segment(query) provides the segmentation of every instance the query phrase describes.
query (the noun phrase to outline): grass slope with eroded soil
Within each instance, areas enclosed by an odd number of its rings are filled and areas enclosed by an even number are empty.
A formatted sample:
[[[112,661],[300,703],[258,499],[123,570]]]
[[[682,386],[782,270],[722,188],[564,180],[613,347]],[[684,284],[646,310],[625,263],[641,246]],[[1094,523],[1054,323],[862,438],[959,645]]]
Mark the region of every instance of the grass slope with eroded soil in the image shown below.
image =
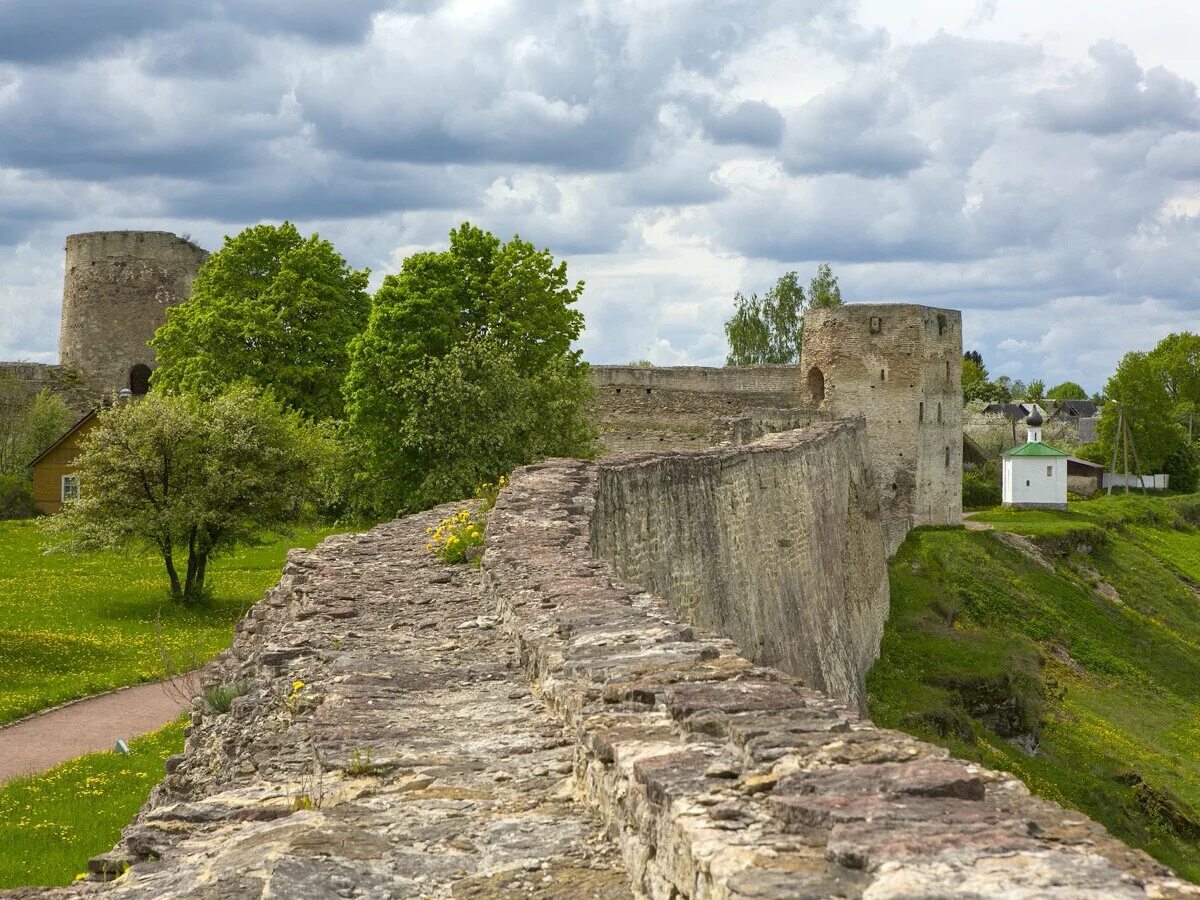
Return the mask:
[[[992,532],[922,528],[911,533],[890,564],[891,608],[879,659],[867,678],[869,708],[873,720],[948,747],[956,755],[1015,773],[1038,794],[1089,814],[1126,842],[1146,850],[1187,878],[1200,881],[1200,533],[1200,500],[1193,496],[1167,499],[1111,498],[1071,504],[1069,512],[990,510],[974,518],[1030,540],[1046,566]]]

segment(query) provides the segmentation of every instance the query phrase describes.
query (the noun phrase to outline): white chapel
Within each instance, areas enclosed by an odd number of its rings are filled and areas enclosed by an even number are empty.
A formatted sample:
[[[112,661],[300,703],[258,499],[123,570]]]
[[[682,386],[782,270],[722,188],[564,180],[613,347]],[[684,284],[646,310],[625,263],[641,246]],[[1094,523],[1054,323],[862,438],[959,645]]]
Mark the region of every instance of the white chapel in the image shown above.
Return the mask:
[[[1005,507],[1067,509],[1067,453],[1042,442],[1043,417],[1036,407],[1026,420],[1028,431],[1026,443],[1005,452],[1003,458],[1002,500]]]

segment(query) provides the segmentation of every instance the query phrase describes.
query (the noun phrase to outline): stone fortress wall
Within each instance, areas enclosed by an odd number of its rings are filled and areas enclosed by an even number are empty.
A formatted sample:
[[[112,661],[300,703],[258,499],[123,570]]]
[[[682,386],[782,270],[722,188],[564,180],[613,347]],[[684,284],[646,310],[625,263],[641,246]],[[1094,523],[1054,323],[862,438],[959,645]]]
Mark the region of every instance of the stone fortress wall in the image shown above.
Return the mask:
[[[878,485],[888,555],[894,552],[912,526],[961,522],[962,426],[961,371],[962,329],[960,312],[906,304],[851,304],[832,309],[807,311],[800,366],[681,367],[593,366],[596,417],[605,453],[704,448],[744,438],[748,420],[753,434],[784,430],[845,417],[865,417],[867,442]]]
[[[96,396],[92,388],[71,370],[59,365],[25,362],[0,362],[0,379],[15,379],[31,397],[44,389],[58,395],[74,413],[81,415],[95,406]]]
[[[120,231],[74,234],[67,238],[60,339],[60,362],[100,393],[112,393],[128,387],[141,394],[154,363],[154,353],[147,343],[166,318],[166,310],[190,297],[192,282],[208,253],[188,240],[167,232]]]
[[[613,456],[601,466],[591,530],[592,552],[613,564],[622,575],[670,601],[684,620],[734,639],[754,662],[775,666],[854,707],[863,708],[865,675],[877,657],[890,601],[880,506],[867,449],[865,422],[860,417],[766,436],[750,445],[705,451]]]
[[[1195,898],[1200,894],[1145,854],[1121,844],[1084,816],[1031,796],[1017,779],[948,757],[946,750],[876,726],[803,680],[752,661],[726,636],[681,622],[674,603],[635,583],[591,550],[605,547],[623,515],[615,502],[691,504],[703,500],[714,464],[746,486],[790,459],[860,442],[864,427],[838,423],[766,438],[760,445],[593,463],[555,459],[518,470],[489,516],[482,570],[441,564],[423,548],[426,528],[458,507],[447,506],[291,553],[281,581],[236,627],[234,643],[203,675],[205,685],[242,685],[226,713],[194,700],[185,746],[115,849],[90,861],[93,877],[121,875],[113,882],[21,893],[23,897],[109,896],[123,898],[241,897],[565,897],[751,900],[813,898]],[[686,515],[679,538],[701,548],[710,521]]]

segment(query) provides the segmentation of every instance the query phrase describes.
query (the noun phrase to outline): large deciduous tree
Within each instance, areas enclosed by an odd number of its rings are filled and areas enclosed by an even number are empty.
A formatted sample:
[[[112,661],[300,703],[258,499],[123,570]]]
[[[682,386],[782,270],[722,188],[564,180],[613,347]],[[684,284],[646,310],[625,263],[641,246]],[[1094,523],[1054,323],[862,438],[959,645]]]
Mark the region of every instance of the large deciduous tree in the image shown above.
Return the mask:
[[[754,292],[748,297],[739,292],[734,295],[734,312],[724,325],[729,349],[726,366],[740,366],[762,364],[794,364],[800,361],[804,313],[807,308],[828,308],[843,305],[838,281],[828,264],[820,264],[816,275],[810,282],[807,299],[796,272],[788,272],[779,278],[774,286],[761,298]]]
[[[416,254],[406,259],[399,274],[388,276],[375,296],[368,327],[352,344],[350,369],[345,385],[348,442],[354,463],[352,494],[356,508],[366,515],[390,515],[461,497],[482,481],[493,481],[512,467],[551,455],[584,456],[594,455],[594,430],[589,423],[587,369],[572,344],[580,335],[584,316],[573,307],[583,291],[583,283],[569,283],[566,264],[516,236],[506,242],[466,222],[451,232],[449,249]]]
[[[348,369],[348,344],[365,327],[369,313],[368,271],[353,271],[329,242],[314,234],[305,239],[290,222],[277,226],[259,224],[231,238],[201,266],[188,301],[168,311],[167,320],[152,340],[160,367],[153,374],[153,387],[211,397],[240,382],[271,390],[279,400],[315,420],[340,418],[343,411],[342,384]]]
[[[1086,391],[1082,386],[1075,382],[1067,380],[1050,388],[1045,392],[1047,397],[1056,401],[1060,402],[1068,400],[1084,400],[1088,399],[1088,395]]]
[[[25,383],[13,376],[0,376],[0,475],[10,475],[25,478],[29,476],[28,464],[66,430],[73,415],[61,398],[45,390],[32,394]]]
[[[1200,335],[1185,331],[1171,334],[1161,340],[1148,355],[1150,363],[1160,378],[1169,396],[1175,419],[1186,426],[1190,439],[1198,438],[1197,421],[1200,416]]]
[[[1114,448],[1118,449],[1117,469],[1124,467],[1124,447],[1119,426],[1122,416],[1128,423],[1132,446],[1129,463],[1131,471],[1135,463],[1134,450],[1142,475],[1164,471],[1165,464],[1188,442],[1186,430],[1176,419],[1171,398],[1159,370],[1149,353],[1132,352],[1125,355],[1104,389],[1108,400],[1103,407],[1098,428],[1098,439],[1104,463],[1111,463]]]
[[[207,563],[214,555],[302,522],[323,488],[331,451],[323,429],[304,421],[300,414],[249,388],[238,388],[207,401],[191,395],[155,391],[140,400],[115,405],[100,412],[97,425],[86,436],[77,462],[81,486],[81,499],[68,504],[51,524],[52,530],[69,538],[68,546],[77,549],[148,547],[162,555],[173,598],[192,601],[205,597]]]

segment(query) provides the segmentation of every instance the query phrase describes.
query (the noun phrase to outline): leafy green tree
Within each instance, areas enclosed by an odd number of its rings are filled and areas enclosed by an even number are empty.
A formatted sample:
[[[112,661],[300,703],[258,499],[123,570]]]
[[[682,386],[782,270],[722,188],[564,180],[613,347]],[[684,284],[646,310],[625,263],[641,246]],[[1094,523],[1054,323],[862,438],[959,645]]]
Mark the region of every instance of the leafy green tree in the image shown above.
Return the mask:
[[[61,398],[44,389],[36,394],[30,394],[25,384],[15,377],[1,376],[0,381],[0,474],[25,479],[29,477],[27,466],[33,459],[64,433],[71,423],[73,415]]]
[[[1042,379],[1034,379],[1027,385],[1024,395],[1023,400],[1034,403],[1042,404],[1046,398],[1045,383]]]
[[[415,254],[404,261],[401,272],[387,277],[375,297],[368,327],[352,344],[350,369],[345,385],[348,419],[346,433],[359,469],[353,478],[354,505],[364,515],[387,516],[471,494],[468,475],[490,482],[513,467],[548,455],[592,455],[593,443],[580,439],[590,389],[580,352],[571,348],[583,328],[583,315],[573,308],[583,289],[582,282],[569,284],[566,264],[516,236],[507,242],[467,223],[452,231],[448,250]],[[521,419],[528,395],[556,408],[531,421]],[[465,442],[462,453],[449,453],[447,434]],[[446,379],[446,388],[438,388],[428,380],[432,371]],[[511,402],[490,380],[515,391]],[[468,441],[464,434],[468,425],[478,433]],[[470,419],[460,419],[461,410],[471,410]],[[502,420],[511,414],[515,421],[511,427]]]
[[[809,286],[810,293],[807,301],[796,271],[785,273],[763,297],[753,294],[748,297],[739,292],[734,297],[735,311],[724,325],[729,349],[726,361],[727,367],[762,364],[794,364],[800,359],[805,308],[827,308],[842,305],[842,300],[837,280],[828,264],[822,264]]]
[[[837,277],[833,275],[830,265],[822,262],[818,267],[817,275],[810,281],[808,296],[808,307],[813,308],[830,308],[839,306],[843,304]]]
[[[1145,352],[1132,352],[1125,355],[1104,389],[1109,401],[1103,407],[1097,431],[1103,462],[1111,464],[1114,446],[1119,446],[1118,470],[1124,466],[1124,448],[1120,441],[1118,426],[1123,413],[1128,422],[1133,445],[1142,474],[1161,472],[1167,459],[1172,457],[1187,440],[1186,429],[1176,421],[1170,396],[1153,359]],[[1132,472],[1135,461],[1131,450],[1130,467]]]
[[[962,365],[962,386],[964,397],[964,404],[977,400],[983,400],[986,387],[990,386],[988,380],[988,373],[979,354],[973,350],[964,354]]]
[[[1190,440],[1197,437],[1197,420],[1200,416],[1200,335],[1185,331],[1171,334],[1161,340],[1149,354],[1149,359],[1161,378],[1172,403],[1173,412],[1177,420],[1186,426]]]
[[[269,390],[285,404],[316,420],[341,418],[343,411],[342,384],[349,368],[348,343],[364,329],[369,313],[368,272],[352,270],[329,242],[314,234],[305,239],[290,222],[278,226],[258,224],[231,238],[201,266],[188,301],[168,311],[167,320],[152,339],[159,365],[153,376],[153,387],[211,397],[241,382]]]
[[[734,297],[735,313],[724,325],[730,349],[725,365],[734,366],[765,364],[790,364],[800,360],[801,331],[805,298],[796,272],[788,272],[779,278],[774,287],[761,298],[755,293],[748,298],[739,292]]]
[[[1006,375],[1001,375],[993,380],[994,385],[1001,391],[1005,399],[992,402],[1012,402],[1025,399],[1027,391],[1026,386],[1020,379],[1014,380]]]
[[[1085,400],[1089,398],[1086,391],[1080,384],[1068,380],[1061,383],[1050,388],[1045,392],[1048,397],[1059,402],[1067,400]]]
[[[209,559],[242,544],[258,542],[266,533],[282,533],[302,520],[323,488],[332,448],[323,430],[268,396],[243,387],[205,401],[191,395],[154,391],[139,401],[114,405],[99,412],[97,425],[85,437],[78,460],[82,496],[51,521],[52,531],[69,537],[68,546],[76,550],[145,547],[161,553],[173,598],[193,602],[207,595],[206,572]]]
[[[360,471],[365,473],[353,494],[370,496],[369,508],[377,514],[424,508],[471,495],[479,485],[492,482],[521,465],[552,456],[589,458],[595,455],[596,430],[587,411],[592,388],[569,356],[559,356],[534,373],[523,373],[517,355],[498,346],[492,339],[460,343],[451,352],[409,372],[394,384],[397,417],[390,422],[390,437],[367,445]]]

